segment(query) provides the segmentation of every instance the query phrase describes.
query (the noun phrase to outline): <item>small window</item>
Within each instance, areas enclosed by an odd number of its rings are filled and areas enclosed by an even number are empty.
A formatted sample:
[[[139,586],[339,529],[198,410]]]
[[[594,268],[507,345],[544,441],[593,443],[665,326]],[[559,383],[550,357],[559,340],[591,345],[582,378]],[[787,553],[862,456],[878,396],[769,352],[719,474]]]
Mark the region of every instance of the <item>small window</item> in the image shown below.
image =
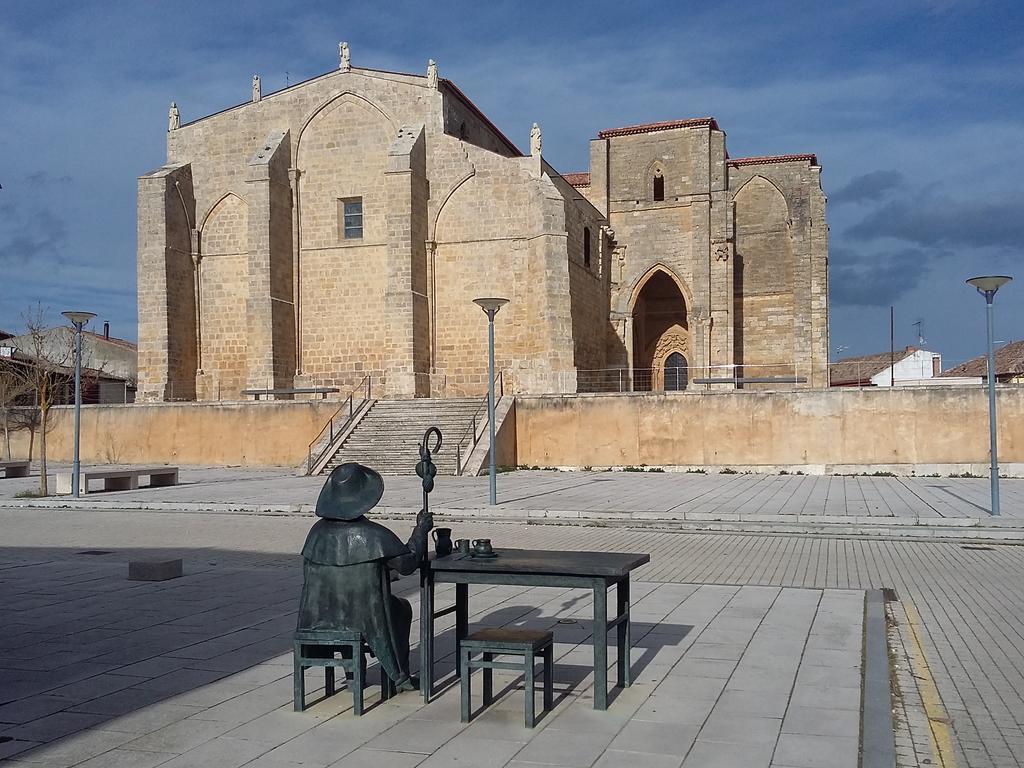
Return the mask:
[[[363,216],[362,197],[339,200],[340,227],[342,239],[361,239],[363,235]]]
[[[461,122],[459,128],[459,136],[460,140],[465,140],[467,135],[466,130],[466,122]]]
[[[660,171],[655,173],[653,181],[653,201],[664,201],[664,179]]]
[[[588,226],[584,228],[583,250],[584,267],[591,268],[591,232]]]

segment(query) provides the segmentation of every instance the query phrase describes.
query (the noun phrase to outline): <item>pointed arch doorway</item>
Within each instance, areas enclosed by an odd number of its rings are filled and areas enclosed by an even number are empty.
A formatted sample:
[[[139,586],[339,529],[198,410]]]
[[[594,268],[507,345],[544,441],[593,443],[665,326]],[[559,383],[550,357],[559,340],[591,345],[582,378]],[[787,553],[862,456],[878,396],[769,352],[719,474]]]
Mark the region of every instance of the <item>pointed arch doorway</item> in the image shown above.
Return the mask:
[[[685,389],[689,381],[690,337],[686,300],[676,280],[664,270],[656,269],[646,279],[635,298],[632,314],[633,338],[634,391],[669,390],[676,391]]]

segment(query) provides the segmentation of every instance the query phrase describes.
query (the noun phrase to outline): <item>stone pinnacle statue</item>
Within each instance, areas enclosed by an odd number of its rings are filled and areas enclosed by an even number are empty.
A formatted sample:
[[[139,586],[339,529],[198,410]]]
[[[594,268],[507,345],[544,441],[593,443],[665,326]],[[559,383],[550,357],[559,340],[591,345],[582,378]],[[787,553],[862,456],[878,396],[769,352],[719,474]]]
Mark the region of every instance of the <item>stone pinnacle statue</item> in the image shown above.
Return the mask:
[[[433,59],[429,59],[427,67],[427,87],[433,89],[438,89],[438,72],[436,63]]]
[[[260,77],[255,73],[252,78],[252,102],[255,103],[261,101],[261,84]]]
[[[180,128],[180,114],[175,102],[172,101],[168,115],[168,131],[173,131]]]
[[[537,156],[541,154],[542,144],[542,137],[539,125],[535,122],[532,127],[530,135],[530,152],[532,156]]]
[[[390,529],[366,519],[365,514],[379,502],[384,490],[383,478],[375,471],[357,463],[344,463],[332,471],[318,498],[315,513],[321,518],[309,531],[302,552],[304,560],[304,581],[297,625],[298,630],[359,631],[398,690],[414,690],[419,686],[409,672],[409,655],[412,609],[409,601],[391,594],[391,571],[406,575],[414,572],[426,556],[429,532],[433,526],[433,518],[426,509],[420,511],[411,538],[404,545]]]
[[[339,68],[343,71],[349,71],[351,68],[349,43],[344,41],[339,43],[339,57],[340,61]]]

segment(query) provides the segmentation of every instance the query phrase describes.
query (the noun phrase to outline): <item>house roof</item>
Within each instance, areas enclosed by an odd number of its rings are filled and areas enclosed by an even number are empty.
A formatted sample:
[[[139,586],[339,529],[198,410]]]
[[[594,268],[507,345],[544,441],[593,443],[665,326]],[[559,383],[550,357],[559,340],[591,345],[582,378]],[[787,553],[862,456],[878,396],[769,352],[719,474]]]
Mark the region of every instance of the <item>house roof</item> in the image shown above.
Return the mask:
[[[586,172],[578,172],[576,173],[565,173],[561,174],[562,177],[566,182],[575,187],[590,185],[590,173]]]
[[[802,154],[789,154],[749,157],[729,159],[727,163],[733,166],[772,164],[791,162],[809,161],[811,165],[817,165],[816,154],[804,153]]]
[[[996,376],[1007,376],[1024,374],[1024,340],[1009,342],[994,351]],[[982,355],[941,373],[940,377],[987,377],[987,355]]]
[[[707,126],[714,130],[720,130],[714,117],[705,117],[633,125],[603,130],[598,133],[598,138],[605,139],[620,136],[654,132],[682,128]]]
[[[893,361],[898,362],[917,352],[918,348],[909,346],[902,350],[897,350],[894,354],[887,352],[841,359],[829,365],[830,385],[835,386],[846,384],[854,384],[868,382],[874,376],[890,367]]]
[[[90,331],[83,329],[83,335],[86,335],[100,341],[122,347],[133,351],[137,350],[137,344],[127,340],[111,336],[104,336],[103,334]]]

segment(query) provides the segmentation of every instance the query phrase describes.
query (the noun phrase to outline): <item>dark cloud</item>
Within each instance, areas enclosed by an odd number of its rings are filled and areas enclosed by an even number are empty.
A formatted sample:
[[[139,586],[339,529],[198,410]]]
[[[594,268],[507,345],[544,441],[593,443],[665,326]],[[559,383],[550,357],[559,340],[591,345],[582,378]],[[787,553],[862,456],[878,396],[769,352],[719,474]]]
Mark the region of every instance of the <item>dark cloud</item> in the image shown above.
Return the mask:
[[[858,241],[870,241],[888,237],[902,240],[922,246],[950,246],[1019,248],[1024,239],[1024,198],[1002,199],[956,200],[948,198],[919,197],[911,200],[902,200],[880,208],[846,231],[845,236]]]
[[[66,260],[66,249],[69,229],[66,220],[48,207],[16,206],[8,208],[8,214],[0,225],[0,264],[10,265],[39,266],[60,264]]]
[[[829,195],[830,202],[839,203],[872,201],[878,199],[888,192],[902,185],[904,178],[903,174],[897,170],[879,170],[854,177],[848,184],[837,191]]]
[[[888,306],[918,285],[928,275],[933,261],[942,254],[911,248],[884,254],[859,254],[848,249],[833,247],[831,252],[829,281],[831,302],[840,306]]]
[[[63,184],[70,183],[72,179],[71,175],[64,174],[59,176],[55,176],[43,170],[39,170],[28,174],[24,178],[25,182],[31,185],[54,184]]]

